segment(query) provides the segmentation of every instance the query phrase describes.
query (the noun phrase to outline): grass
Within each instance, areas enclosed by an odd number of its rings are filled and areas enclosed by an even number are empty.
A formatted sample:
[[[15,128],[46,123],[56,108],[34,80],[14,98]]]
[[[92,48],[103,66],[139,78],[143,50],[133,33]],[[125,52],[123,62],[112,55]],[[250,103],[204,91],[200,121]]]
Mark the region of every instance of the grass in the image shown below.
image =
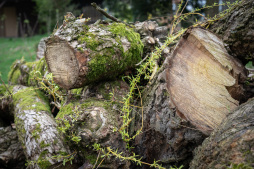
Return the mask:
[[[41,38],[42,38],[48,35],[36,35],[36,36],[24,38],[0,38],[0,72],[5,83],[7,83],[8,73],[10,71],[10,67],[15,60],[20,59],[21,59],[23,56],[26,61],[34,61],[36,58],[36,53],[38,44]]]

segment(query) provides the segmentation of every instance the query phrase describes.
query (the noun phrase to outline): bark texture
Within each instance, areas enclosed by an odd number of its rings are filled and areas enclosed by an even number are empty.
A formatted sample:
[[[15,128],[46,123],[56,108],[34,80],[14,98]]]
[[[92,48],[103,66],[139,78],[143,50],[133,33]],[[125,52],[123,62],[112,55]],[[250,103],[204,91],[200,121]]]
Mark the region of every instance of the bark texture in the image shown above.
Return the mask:
[[[121,115],[119,112],[120,107],[119,103],[127,93],[129,89],[128,85],[122,81],[111,81],[102,83],[96,86],[92,86],[88,87],[81,92],[80,99],[75,98],[76,94],[73,92],[73,96],[64,107],[61,108],[56,118],[57,121],[60,127],[65,127],[67,123],[71,126],[64,132],[66,139],[71,147],[77,151],[80,158],[80,162],[85,164],[79,168],[84,168],[95,167],[95,169],[102,159],[100,158],[97,164],[95,163],[98,155],[98,151],[94,151],[93,144],[100,144],[101,147],[110,147],[118,150],[128,156],[128,152],[126,149],[126,143],[122,140],[119,132],[113,132],[114,129],[120,128],[121,124]],[[114,157],[110,157],[105,159],[99,168],[129,168],[130,162],[122,161]],[[73,135],[80,138],[80,141],[74,142]],[[111,100],[109,93],[114,93],[113,100]]]
[[[26,160],[21,143],[19,142],[17,133],[15,129],[11,129],[13,128],[10,126],[6,127],[0,127],[0,168],[22,169],[25,169],[25,160]]]
[[[45,57],[46,45],[45,41],[46,41],[47,38],[42,38],[39,43],[37,48],[36,59],[37,60],[39,60]]]
[[[11,107],[10,103],[12,102],[12,97],[11,99],[10,94],[6,88],[6,87],[8,88],[9,86],[0,85],[0,127],[6,127],[10,125],[14,122],[14,115],[12,111],[11,113]]]
[[[144,103],[144,126],[143,131],[135,140],[135,152],[144,158],[142,159],[147,162],[152,163],[156,160],[160,160],[164,167],[170,168],[170,166],[178,165],[176,166],[184,165],[185,168],[188,168],[189,163],[192,158],[192,152],[194,148],[201,144],[205,137],[203,133],[197,129],[187,121],[181,118],[176,112],[176,108],[171,99],[167,86],[165,69],[163,67],[151,83],[143,93],[142,99]],[[141,118],[142,112],[134,112],[136,117],[134,126],[137,131],[141,126]],[[142,168],[150,168],[146,166],[142,166]]]
[[[142,59],[143,46],[139,34],[133,31],[134,30],[121,23],[101,24],[86,25],[87,19],[80,19],[73,21],[66,21],[46,42],[46,58],[49,70],[49,71],[53,73],[55,82],[60,86],[66,89],[78,88],[90,83],[94,83],[104,79],[112,79],[121,73],[131,68]]]
[[[209,168],[222,169],[235,166],[237,168],[236,166],[244,168],[249,168],[254,167],[254,113],[254,99],[240,106],[238,109],[231,113],[229,115],[223,122],[202,144],[195,152],[195,155],[190,168],[194,169],[198,168],[203,169]]]
[[[239,100],[244,96],[243,84],[246,77],[245,68],[235,59],[228,54],[222,41],[214,34],[202,28],[194,28],[188,30],[180,40],[173,53],[170,59],[167,60],[169,66],[166,69],[167,87],[171,98],[176,107],[176,111],[180,114],[182,118],[189,121],[205,134],[210,134],[212,130],[216,128],[231,110],[234,110],[239,104]]]
[[[209,29],[220,36],[221,37],[225,44],[227,44],[227,48],[230,54],[238,58],[245,64],[251,59],[254,60],[254,10],[253,8],[254,4],[253,0],[243,0],[227,15],[224,18],[220,19],[213,24],[212,25]]]
[[[57,125],[50,111],[49,104],[46,97],[44,96],[42,92],[33,88],[29,88],[22,86],[13,86],[13,92],[15,119],[15,123],[20,142],[22,145],[25,154],[28,161],[33,161],[29,166],[29,168],[37,169],[42,168],[48,168],[53,165],[63,161],[60,159],[54,159],[53,157],[54,155],[69,154],[68,146],[64,145],[62,136],[59,133],[57,129]]]

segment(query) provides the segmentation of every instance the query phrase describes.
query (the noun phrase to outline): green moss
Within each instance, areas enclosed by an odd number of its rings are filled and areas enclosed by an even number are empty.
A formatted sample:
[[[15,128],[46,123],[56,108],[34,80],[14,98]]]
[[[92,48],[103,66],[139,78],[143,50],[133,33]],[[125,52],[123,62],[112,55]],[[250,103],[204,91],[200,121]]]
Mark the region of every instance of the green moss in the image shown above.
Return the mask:
[[[13,95],[14,104],[19,104],[20,108],[24,110],[30,110],[32,109],[38,111],[45,111],[50,112],[50,108],[48,102],[49,102],[47,98],[45,96],[43,92],[37,89],[35,89],[31,87],[21,90]]]
[[[33,138],[36,140],[38,140],[40,138],[41,130],[41,126],[39,122],[38,124],[37,122],[36,127],[32,132],[33,133],[31,133]]]
[[[120,73],[129,68],[133,68],[135,64],[141,60],[143,49],[143,45],[140,39],[140,35],[133,30],[133,29],[128,27],[124,24],[120,23],[114,23],[108,26],[103,25],[97,25],[104,28],[101,29],[109,31],[113,34],[113,37],[118,43],[108,42],[104,39],[110,39],[109,35],[99,35],[98,32],[88,32],[86,29],[83,34],[81,34],[78,40],[82,43],[86,43],[86,46],[92,50],[90,56],[90,60],[88,63],[89,72],[86,76],[86,82],[89,83],[99,81],[97,80],[105,78],[108,79],[112,79],[116,77]],[[131,45],[129,49],[125,52],[121,40],[123,38],[127,38]],[[108,43],[112,45],[104,48],[98,48],[104,43]]]
[[[43,148],[50,146],[50,144],[46,144],[44,141],[44,140],[40,142],[40,147]]]
[[[65,115],[69,115],[73,113],[74,105],[73,103],[70,103],[61,108],[56,117],[56,119],[60,119],[64,118]]]
[[[47,65],[45,59],[46,58],[43,58],[39,60],[34,62],[27,62],[26,65],[30,68],[31,72],[33,70],[32,74],[30,71],[28,81],[28,86],[34,85],[36,84],[38,79],[43,77],[45,73],[47,70]]]
[[[12,69],[8,75],[8,81],[12,83],[10,84],[18,84],[18,80],[21,75],[21,71],[18,69]]]
[[[49,153],[48,150],[43,150],[45,151],[42,151],[37,161],[38,166],[42,169],[46,169],[50,167],[51,165],[51,163],[45,158],[48,153]]]
[[[94,153],[89,153],[91,152],[84,151],[84,153],[83,153],[85,157],[89,162],[90,163],[93,165],[96,163],[97,157],[98,155]]]
[[[81,94],[82,94],[83,88],[79,88],[77,89],[73,89],[71,90],[71,94],[73,94],[75,98],[80,98]]]
[[[31,82],[32,81],[34,80],[34,77],[38,77],[36,78],[43,76],[46,70],[47,70],[46,63],[45,59],[43,58],[38,61],[30,62],[25,62],[23,59],[15,61],[11,67],[11,70],[8,75],[8,81],[12,83],[10,84],[18,84],[19,82],[18,80],[22,73],[21,72],[19,67],[22,65],[26,65],[28,68],[28,72],[23,72],[22,78],[26,78],[27,79],[22,79],[23,83],[24,83],[29,86],[32,85]],[[34,74],[31,74],[32,71],[36,72],[38,72]],[[26,77],[23,75],[27,74],[27,76]]]
[[[10,92],[12,91],[13,87],[14,86],[10,86],[6,84],[6,86],[2,85],[0,85],[0,96],[5,96],[9,95],[8,96],[11,94],[7,91],[6,87],[8,87],[7,88],[8,88]],[[2,97],[0,97],[0,98],[1,98]]]
[[[24,144],[26,133],[25,135],[26,131],[24,127],[24,121],[21,119],[15,116],[14,121],[15,123],[18,136],[18,138],[24,149],[25,149],[25,142]]]

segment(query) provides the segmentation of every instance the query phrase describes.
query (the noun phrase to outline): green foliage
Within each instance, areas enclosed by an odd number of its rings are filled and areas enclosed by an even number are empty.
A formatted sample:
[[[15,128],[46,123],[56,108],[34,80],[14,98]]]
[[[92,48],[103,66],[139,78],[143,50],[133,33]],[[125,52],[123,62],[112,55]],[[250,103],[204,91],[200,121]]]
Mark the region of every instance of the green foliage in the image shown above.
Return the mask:
[[[47,35],[39,35],[35,36],[26,38],[14,38],[16,39],[8,38],[0,38],[0,47],[1,51],[0,54],[0,58],[4,58],[5,59],[1,59],[0,66],[0,71],[2,74],[3,81],[6,83],[8,82],[7,79],[8,72],[10,72],[10,68],[14,61],[23,57],[24,57],[24,60],[29,61],[34,61],[36,56],[36,54],[37,46],[41,38],[45,37]]]
[[[75,10],[77,7],[78,6],[72,3],[71,4],[71,0],[63,0],[65,1],[59,0],[33,0],[36,4],[36,9],[38,13],[38,17],[39,21],[41,24],[40,31],[44,33],[46,32],[49,34],[50,34],[56,26],[56,28],[61,25],[63,20],[64,20],[64,16],[66,13],[67,12],[71,12],[75,15],[77,15],[79,14],[77,10]]]
[[[119,19],[125,22],[142,21],[147,20],[147,19],[150,15],[155,16],[162,16],[173,13],[172,10],[172,1],[158,0],[148,0],[150,1],[144,0],[140,0],[136,1],[126,0],[115,1],[109,0],[104,0],[103,2],[103,6],[114,16]]]
[[[253,169],[253,167],[252,167],[247,164],[240,163],[242,164],[233,164],[229,167],[226,169]]]
[[[79,119],[82,112],[80,111],[80,107],[79,105],[75,106],[75,105],[71,103],[67,105],[63,107],[62,107],[56,118],[56,119],[58,126],[58,130],[64,134],[69,142],[70,140],[77,144],[80,142],[81,138],[80,135],[79,137],[75,131],[75,123],[77,123],[78,119]]]

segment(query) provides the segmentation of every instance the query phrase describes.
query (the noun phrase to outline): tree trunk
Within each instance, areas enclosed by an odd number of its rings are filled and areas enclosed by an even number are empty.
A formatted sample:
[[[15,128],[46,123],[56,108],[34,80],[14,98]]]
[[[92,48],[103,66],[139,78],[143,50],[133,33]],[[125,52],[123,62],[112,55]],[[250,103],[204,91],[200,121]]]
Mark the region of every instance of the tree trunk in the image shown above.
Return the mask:
[[[254,60],[254,33],[253,35],[254,27],[254,9],[253,11],[254,1],[252,0],[244,0],[239,4],[223,18],[216,21],[215,22],[209,29],[213,31],[215,33],[220,36],[220,37],[226,45],[228,51],[232,56],[236,57],[242,61],[245,65],[249,60]]]
[[[13,89],[14,111],[15,113],[15,123],[20,143],[21,143],[27,160],[28,160],[29,168],[37,169],[42,168],[47,168],[53,165],[59,164],[64,159],[60,158],[54,158],[53,156],[69,154],[68,146],[64,145],[62,136],[59,133],[57,129],[57,125],[51,113],[47,99],[41,91],[35,89],[22,86],[14,86]]]
[[[25,156],[20,142],[19,142],[17,133],[15,129],[11,129],[13,128],[10,126],[6,127],[0,127],[0,168],[22,169],[25,169]]]
[[[80,20],[72,21],[68,20],[50,37],[46,40],[46,58],[49,70],[54,76],[54,81],[60,86],[66,89],[78,88],[90,83],[94,83],[104,79],[113,79],[118,75],[124,71],[135,67],[135,64],[139,62],[141,59],[143,49],[143,45],[140,40],[140,36],[130,28],[122,23],[104,24],[100,24],[86,25],[87,19],[78,19]]]
[[[167,57],[160,71],[148,88],[144,92],[143,100],[144,104],[144,132],[136,138],[135,142],[136,148],[136,152],[143,155],[146,161],[151,163],[155,160],[161,160],[165,166],[170,166],[181,163],[187,168],[191,158],[193,149],[200,144],[205,137],[205,135],[209,135],[219,125],[229,112],[237,107],[243,94],[243,89],[241,84],[245,76],[244,67],[228,54],[223,45],[223,42],[216,36],[207,30],[200,28],[194,28],[188,30],[179,41],[173,53]],[[141,125],[136,125],[136,131]],[[135,114],[142,114],[140,112]]]
[[[254,113],[254,101],[253,99],[248,102],[242,105],[236,110],[229,114],[229,115],[224,121],[203,143],[195,152],[195,155],[190,168],[192,169],[201,168],[199,169],[214,168],[224,168],[228,167],[235,168],[253,168],[254,166]]]

